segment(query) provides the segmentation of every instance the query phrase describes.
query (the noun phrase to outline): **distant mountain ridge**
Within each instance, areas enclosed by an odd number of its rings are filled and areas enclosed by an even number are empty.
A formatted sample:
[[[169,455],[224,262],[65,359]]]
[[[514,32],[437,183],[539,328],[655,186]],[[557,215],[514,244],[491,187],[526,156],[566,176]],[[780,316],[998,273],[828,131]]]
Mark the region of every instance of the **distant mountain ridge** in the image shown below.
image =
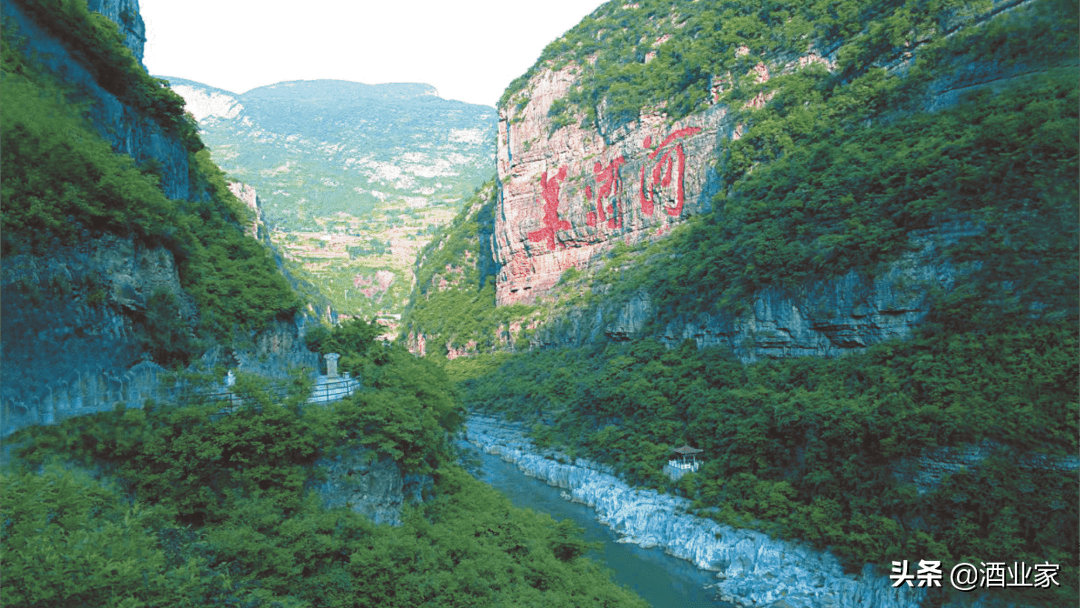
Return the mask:
[[[295,98],[301,95],[311,95],[310,99],[322,99],[338,102],[358,98],[364,99],[381,98],[411,99],[418,97],[433,96],[438,97],[438,91],[434,86],[423,83],[398,83],[368,84],[336,79],[317,79],[313,80],[286,81],[251,89],[242,95],[250,98],[254,96],[265,99],[274,99]],[[465,103],[446,100],[455,103]]]
[[[414,257],[438,227],[450,221],[460,208],[464,199],[494,172],[496,108],[439,98],[436,87],[420,83],[365,84],[340,80],[289,81],[261,87],[239,94],[181,78],[166,77],[198,122],[203,138],[221,167],[234,178],[257,189],[275,243],[297,267],[305,267],[314,281],[343,313],[367,317],[400,314],[411,289]]]
[[[285,228],[316,228],[315,219],[341,212],[359,216],[395,195],[432,197],[436,200],[460,200],[492,174],[497,116],[494,108],[439,98],[437,90],[428,84],[402,83],[372,85],[339,80],[289,81],[261,87],[239,94],[178,77],[164,77],[188,104],[217,160],[228,173],[257,188],[267,203],[268,220]]]

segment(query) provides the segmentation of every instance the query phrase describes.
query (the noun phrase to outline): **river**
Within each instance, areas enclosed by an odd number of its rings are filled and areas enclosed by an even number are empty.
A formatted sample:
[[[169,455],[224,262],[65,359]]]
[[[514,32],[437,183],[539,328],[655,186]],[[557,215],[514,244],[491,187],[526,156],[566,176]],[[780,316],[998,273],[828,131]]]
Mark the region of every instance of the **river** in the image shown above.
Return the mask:
[[[612,570],[614,582],[633,590],[655,608],[701,608],[730,607],[735,605],[714,599],[716,592],[706,587],[716,582],[710,573],[699,570],[689,562],[667,555],[659,548],[646,549],[630,543],[617,543],[619,536],[609,528],[596,521],[594,512],[590,507],[565,500],[560,489],[525,475],[514,465],[503,461],[497,456],[473,450],[481,465],[473,474],[481,480],[507,495],[515,505],[551,515],[558,520],[568,519],[584,529],[584,539],[602,544],[599,551],[590,552],[590,556]]]

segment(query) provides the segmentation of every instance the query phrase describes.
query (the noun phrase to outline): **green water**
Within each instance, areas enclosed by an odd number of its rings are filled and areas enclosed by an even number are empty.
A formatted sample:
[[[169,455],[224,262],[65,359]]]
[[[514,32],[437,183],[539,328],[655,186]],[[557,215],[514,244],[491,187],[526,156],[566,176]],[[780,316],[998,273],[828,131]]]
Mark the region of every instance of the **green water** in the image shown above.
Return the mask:
[[[561,497],[562,490],[525,475],[515,465],[501,461],[499,457],[475,451],[481,466],[474,473],[478,478],[507,495],[516,506],[530,508],[550,515],[558,520],[569,519],[585,530],[584,534],[586,541],[603,543],[600,550],[590,553],[590,557],[600,562],[613,571],[612,579],[622,586],[632,589],[655,608],[699,608],[730,607],[734,605],[715,600],[716,590],[705,588],[716,581],[709,573],[700,571],[689,562],[667,555],[659,548],[644,549],[636,545],[616,543],[619,535],[595,520],[595,512],[585,505],[573,503]]]

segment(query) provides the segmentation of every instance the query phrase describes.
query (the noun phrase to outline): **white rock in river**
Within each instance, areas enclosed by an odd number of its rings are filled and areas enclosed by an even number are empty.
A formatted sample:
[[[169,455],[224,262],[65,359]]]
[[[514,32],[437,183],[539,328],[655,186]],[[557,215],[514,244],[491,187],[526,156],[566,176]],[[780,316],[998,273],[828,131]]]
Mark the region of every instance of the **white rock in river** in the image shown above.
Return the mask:
[[[646,547],[659,545],[669,554],[691,561],[700,568],[717,572],[719,594],[736,603],[751,606],[767,606],[781,601],[791,608],[836,607],[917,608],[924,594],[919,590],[905,587],[893,588],[887,576],[877,574],[868,564],[858,576],[845,573],[832,553],[818,551],[804,544],[777,540],[754,530],[738,529],[685,513],[692,505],[685,499],[633,488],[593,463],[537,448],[519,431],[494,418],[470,416],[468,423],[468,440],[487,452],[515,464],[526,474],[569,491],[570,499],[593,507],[599,520],[625,537],[618,542],[633,542]]]

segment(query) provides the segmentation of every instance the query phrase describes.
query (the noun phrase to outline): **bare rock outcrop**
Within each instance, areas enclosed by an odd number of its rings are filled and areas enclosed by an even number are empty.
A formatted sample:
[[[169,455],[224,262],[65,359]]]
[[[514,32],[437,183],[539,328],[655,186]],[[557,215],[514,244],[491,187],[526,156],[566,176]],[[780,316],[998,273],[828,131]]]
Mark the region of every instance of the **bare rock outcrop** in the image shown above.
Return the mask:
[[[136,322],[145,315],[149,298],[158,291],[171,296],[182,322],[193,329],[197,321],[197,307],[181,287],[172,253],[162,247],[148,247],[130,238],[104,235],[84,238],[76,245],[55,248],[46,255],[19,254],[5,258],[0,267],[0,300],[3,349],[0,395],[5,412],[28,412],[52,394],[83,382],[89,376],[99,379],[110,374],[118,377],[143,359]],[[14,420],[2,421],[6,431]]]
[[[829,551],[818,551],[805,544],[775,539],[757,531],[735,528],[690,514],[690,501],[651,490],[634,489],[605,468],[584,460],[550,452],[542,455],[521,432],[497,419],[471,415],[467,423],[468,440],[485,451],[517,465],[525,474],[567,490],[571,499],[594,508],[598,520],[625,537],[625,541],[645,546],[661,546],[666,553],[693,562],[698,568],[715,572],[718,580],[716,587],[721,600],[745,606],[789,606],[793,608],[874,606],[880,608],[917,608],[924,594],[922,589],[892,586],[889,578],[868,565],[855,575],[845,573],[838,560]]]
[[[528,83],[529,101],[522,107],[500,108],[497,162],[500,195],[494,221],[493,250],[500,267],[496,280],[498,305],[528,302],[551,289],[567,268],[586,269],[597,256],[609,250],[617,242],[635,243],[660,236],[688,216],[708,211],[718,185],[713,166],[718,142],[731,136],[734,128],[721,105],[668,126],[661,111],[641,116],[640,122],[606,133],[572,124],[555,130],[548,115],[552,102],[565,96],[573,82],[573,66],[556,71],[544,70]]]
[[[346,508],[364,515],[377,524],[399,525],[402,506],[407,502],[415,504],[422,501],[424,493],[432,490],[433,482],[430,476],[403,475],[399,466],[395,461],[388,459],[372,460],[370,451],[362,448],[356,448],[334,457],[324,458],[315,464],[326,480],[315,483],[314,489],[323,499],[326,508]]]
[[[102,14],[118,25],[120,33],[124,36],[124,43],[131,51],[140,64],[143,63],[146,34],[145,24],[140,11],[138,0],[87,0],[88,10]]]
[[[712,106],[673,123],[666,118],[663,102],[642,110],[635,120],[623,123],[606,116],[603,99],[596,107],[596,127],[583,127],[581,115],[568,122],[550,111],[567,98],[576,82],[577,65],[551,63],[539,67],[526,85],[499,109],[498,195],[491,246],[497,263],[496,304],[532,303],[553,292],[564,272],[572,268],[587,272],[603,265],[603,256],[620,243],[632,245],[662,238],[690,216],[710,212],[712,199],[720,187],[716,168],[727,141],[739,139],[745,129],[735,111],[762,107],[776,91],[764,91],[738,108],[725,106],[721,93],[732,75],[714,75]],[[929,311],[932,290],[948,291],[966,270],[949,261],[944,250],[960,238],[977,234],[982,228],[955,218],[941,218],[931,229],[910,232],[911,252],[881,269],[854,269],[839,277],[817,280],[795,287],[765,286],[741,303],[743,312],[686,315],[656,324],[657,311],[644,289],[628,299],[560,312],[531,337],[532,346],[577,345],[605,335],[618,340],[652,334],[671,346],[689,338],[701,346],[728,345],[744,361],[810,355],[831,357],[858,351],[883,340],[908,337]],[[961,92],[986,87],[993,89],[1052,69],[1075,69],[1075,58],[1036,64],[963,58],[934,78],[921,105],[932,113],[958,103]],[[1033,0],[996,0],[987,7],[956,9],[942,22],[939,34],[948,37],[966,29],[1018,17]],[[802,55],[778,55],[754,67],[747,75],[764,84],[777,76],[816,66],[837,70],[836,43],[812,49]],[[904,47],[874,64],[896,74],[904,74],[913,66],[918,48],[931,40],[915,31]],[[653,47],[667,43],[663,36]]]
[[[755,292],[745,312],[736,314],[719,312],[679,317],[659,327],[649,328],[656,315],[648,293],[641,289],[623,303],[605,303],[593,309],[573,313],[544,327],[533,339],[534,346],[572,346],[589,342],[602,335],[619,341],[654,332],[661,341],[673,347],[689,338],[700,347],[728,346],[742,362],[801,356],[836,356],[861,351],[880,341],[908,338],[929,312],[932,290],[949,291],[962,271],[943,254],[943,250],[963,237],[981,233],[980,225],[954,221],[933,229],[913,232],[910,240],[917,249],[905,255],[874,276],[853,270],[839,277],[805,284],[796,289],[765,288]]]
[[[188,155],[183,143],[176,134],[103,87],[85,57],[70,49],[55,35],[16,2],[8,1],[0,5],[0,12],[25,46],[21,50],[25,55],[34,57],[47,70],[57,75],[68,85],[79,90],[90,103],[89,118],[100,134],[112,147],[115,152],[127,154],[141,165],[152,159],[159,169],[162,189],[166,196],[175,199],[198,199],[202,197],[199,187],[190,180]],[[99,0],[98,4],[110,19],[114,12],[122,24],[125,11],[135,10],[133,21],[141,25],[132,32],[143,31],[137,0]],[[144,40],[146,35],[133,33],[128,36],[128,42],[137,57],[141,57],[142,44],[134,39]]]

